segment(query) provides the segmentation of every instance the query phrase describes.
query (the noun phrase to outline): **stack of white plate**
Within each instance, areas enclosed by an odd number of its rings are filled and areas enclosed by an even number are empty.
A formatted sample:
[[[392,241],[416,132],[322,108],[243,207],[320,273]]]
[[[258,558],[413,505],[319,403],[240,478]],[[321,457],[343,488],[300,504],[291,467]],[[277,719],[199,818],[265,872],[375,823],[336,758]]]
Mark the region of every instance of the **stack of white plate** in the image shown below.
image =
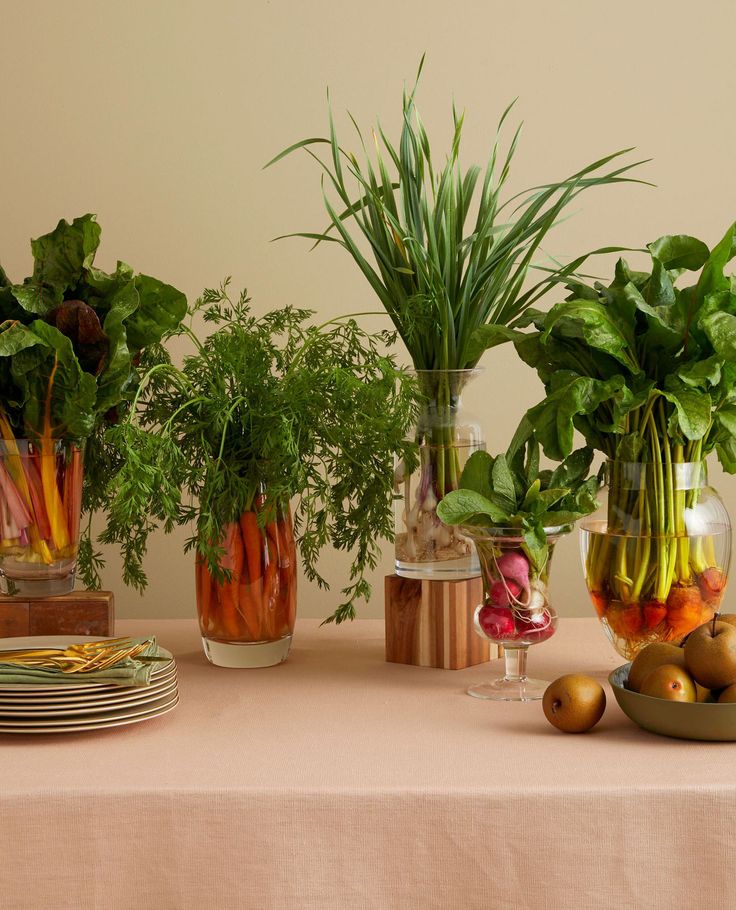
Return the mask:
[[[91,682],[48,685],[22,684],[0,684],[0,733],[63,733],[102,729],[136,723],[154,718],[173,710],[179,700],[176,664],[171,653],[160,647],[159,652],[169,660],[154,665],[149,686],[131,687]],[[35,637],[0,639],[0,651],[51,648],[65,648],[72,644],[93,640],[80,636],[41,636]]]

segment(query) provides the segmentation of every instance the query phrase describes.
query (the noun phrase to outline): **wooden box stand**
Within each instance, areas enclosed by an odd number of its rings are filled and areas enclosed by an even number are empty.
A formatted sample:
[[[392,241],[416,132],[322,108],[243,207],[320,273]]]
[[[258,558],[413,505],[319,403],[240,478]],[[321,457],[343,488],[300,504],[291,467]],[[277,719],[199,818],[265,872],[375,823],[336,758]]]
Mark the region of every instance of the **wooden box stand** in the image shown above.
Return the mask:
[[[482,663],[498,656],[498,649],[475,632],[472,615],[483,599],[482,579],[478,577],[456,581],[434,581],[404,578],[394,574],[385,578],[386,657],[386,661],[425,667],[452,669],[460,669]]]
[[[45,635],[77,635],[110,636],[114,634],[114,598],[111,591],[79,591],[67,595],[29,600],[24,600],[18,597],[0,596],[0,638],[9,637]]]

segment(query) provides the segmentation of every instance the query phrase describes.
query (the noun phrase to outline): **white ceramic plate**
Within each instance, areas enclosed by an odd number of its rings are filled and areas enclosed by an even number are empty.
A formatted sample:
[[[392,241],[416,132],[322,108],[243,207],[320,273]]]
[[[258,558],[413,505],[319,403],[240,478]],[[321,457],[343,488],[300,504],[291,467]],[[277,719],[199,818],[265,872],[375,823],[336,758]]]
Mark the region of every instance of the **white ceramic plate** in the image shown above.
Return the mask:
[[[150,702],[131,706],[85,717],[79,717],[69,714],[64,717],[56,718],[14,718],[0,720],[0,732],[14,732],[18,730],[44,730],[65,729],[70,726],[85,728],[89,725],[107,725],[146,716],[155,716],[172,706],[180,698],[176,687],[173,692]]]
[[[65,648],[72,644],[94,641],[108,640],[112,637],[86,636],[31,636],[0,639],[0,651],[19,650],[25,650],[35,648]],[[41,693],[78,692],[82,690],[100,689],[114,690],[131,687],[121,687],[109,684],[96,682],[48,685],[10,684],[0,684],[0,692],[11,692],[15,695],[35,695]],[[170,652],[159,646],[160,653],[171,659],[167,662],[156,665],[152,671],[151,681],[155,680],[172,668],[173,656]]]
[[[85,732],[122,726],[143,722],[167,714],[177,706],[179,699],[178,694],[168,704],[139,716],[110,720],[101,721],[97,718],[90,718],[88,723],[72,721],[63,726],[43,727],[39,726],[33,727],[28,727],[6,724],[0,724],[0,734],[41,734]]]
[[[174,677],[161,686],[145,688],[115,699],[101,700],[86,700],[51,702],[39,704],[28,704],[27,700],[9,705],[0,702],[0,723],[15,723],[15,719],[23,717],[34,718],[59,716],[64,717],[73,717],[86,714],[105,714],[111,711],[131,707],[136,707],[155,702],[177,690],[177,679]]]

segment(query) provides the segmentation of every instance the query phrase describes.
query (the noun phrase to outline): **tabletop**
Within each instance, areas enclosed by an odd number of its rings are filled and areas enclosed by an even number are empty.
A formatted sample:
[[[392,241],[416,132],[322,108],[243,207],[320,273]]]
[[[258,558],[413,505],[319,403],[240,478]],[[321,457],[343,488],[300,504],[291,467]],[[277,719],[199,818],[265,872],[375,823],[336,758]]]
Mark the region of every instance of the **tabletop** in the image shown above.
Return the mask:
[[[194,621],[129,620],[118,623],[118,634],[154,635],[177,657],[182,702],[171,714],[139,725],[83,734],[0,737],[3,777],[0,801],[0,888],[15,896],[10,908],[40,907],[53,891],[55,907],[116,907],[143,893],[152,907],[446,908],[463,907],[533,908],[684,907],[696,894],[701,908],[736,905],[730,871],[736,804],[735,745],[670,740],[641,731],[622,714],[609,691],[606,715],[592,732],[575,736],[561,734],[546,723],[540,703],[487,702],[467,697],[466,686],[492,675],[498,664],[446,671],[385,663],[382,622],[361,621],[336,627],[300,620],[288,662],[265,670],[234,670],[211,667],[204,657]],[[621,661],[593,619],[566,619],[552,640],[529,650],[529,673],[551,679],[567,672],[586,672],[602,681]]]

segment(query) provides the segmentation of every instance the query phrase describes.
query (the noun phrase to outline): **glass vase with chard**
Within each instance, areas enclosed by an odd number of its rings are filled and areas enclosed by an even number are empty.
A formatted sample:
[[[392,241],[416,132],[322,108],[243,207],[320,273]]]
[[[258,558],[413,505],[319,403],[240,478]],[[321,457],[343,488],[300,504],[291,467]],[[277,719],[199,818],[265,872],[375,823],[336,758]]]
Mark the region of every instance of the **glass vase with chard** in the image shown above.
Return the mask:
[[[122,261],[112,275],[93,266],[102,231],[94,216],[88,214],[70,222],[60,221],[55,230],[32,241],[33,275],[14,285],[0,267],[0,592],[26,597],[61,595],[73,591],[78,565],[84,582],[93,587],[99,581],[89,531],[91,513],[105,506],[104,489],[115,466],[102,457],[97,443],[103,428],[115,420],[138,384],[140,355],[180,321],[187,309],[184,294],[156,279],[136,274]],[[82,522],[83,504],[88,518]]]
[[[415,474],[400,459],[395,472],[395,493],[404,499],[396,507],[396,573],[402,576],[451,580],[479,574],[479,567],[471,542],[460,529],[445,526],[437,516],[436,504],[457,486],[462,467],[473,452],[485,448],[478,423],[460,412],[460,395],[486,349],[505,339],[507,328],[518,323],[526,309],[585,260],[585,255],[564,266],[551,261],[539,281],[525,281],[541,243],[570,203],[583,191],[594,186],[624,182],[634,163],[606,167],[625,151],[612,154],[563,179],[501,199],[521,130],[519,125],[504,152],[499,139],[511,106],[502,115],[486,169],[461,166],[460,152],[464,115],[452,110],[454,134],[449,152],[438,170],[415,100],[423,58],[413,90],[403,93],[400,139],[393,143],[379,124],[373,131],[372,157],[352,116],[361,152],[356,155],[339,141],[330,109],[329,136],[299,141],[275,157],[269,165],[302,148],[318,161],[327,191],[323,197],[331,225],[323,232],[288,235],[337,244],[348,252],[380,301],[407,350],[419,378],[425,402],[413,438],[419,450],[419,468]],[[324,146],[331,152],[323,161],[314,148]]]
[[[547,388],[547,399],[527,413],[547,453],[555,458],[571,448],[574,428],[606,456],[607,501],[602,512],[583,524],[581,541],[586,582],[597,613],[619,653],[629,659],[651,641],[678,641],[718,610],[726,588],[731,548],[731,526],[725,506],[707,481],[706,459],[715,451],[725,471],[736,473],[736,292],[724,269],[736,254],[736,224],[712,251],[701,241],[684,235],[666,236],[648,245],[650,264],[648,271],[634,271],[620,259],[613,282],[607,287],[570,282],[570,297],[546,314],[535,314],[535,333],[515,333],[517,352],[537,369]],[[700,272],[694,281],[684,286],[683,276]]]

